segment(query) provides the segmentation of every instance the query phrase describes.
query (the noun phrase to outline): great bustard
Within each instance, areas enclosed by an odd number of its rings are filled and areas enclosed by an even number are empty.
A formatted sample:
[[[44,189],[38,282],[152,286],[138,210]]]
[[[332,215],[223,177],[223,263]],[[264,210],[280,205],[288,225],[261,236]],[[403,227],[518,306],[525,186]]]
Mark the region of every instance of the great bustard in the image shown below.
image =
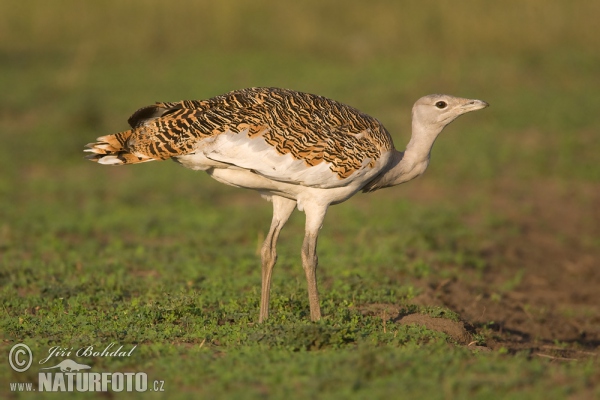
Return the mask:
[[[306,214],[305,235],[301,252],[303,266],[307,280],[311,320],[319,320],[321,316],[316,277],[317,259],[317,237],[329,205],[341,203],[359,191],[368,192],[404,183],[421,175],[429,165],[430,151],[439,133],[459,115],[487,107],[483,101],[436,94],[423,97],[414,104],[412,111],[412,136],[404,152],[397,151],[388,132],[378,120],[351,107],[321,96],[276,88],[251,88],[235,91],[206,100],[159,103],[139,109],[127,120],[132,129],[113,135],[99,137],[96,143],[87,144],[88,159],[102,164],[113,165],[131,164],[171,158],[187,168],[205,171],[217,181],[233,186],[257,190],[262,196],[273,203],[273,216],[269,232],[261,248],[262,270],[262,284],[259,322],[268,318],[271,275],[277,258],[276,245],[280,231],[296,207]]]

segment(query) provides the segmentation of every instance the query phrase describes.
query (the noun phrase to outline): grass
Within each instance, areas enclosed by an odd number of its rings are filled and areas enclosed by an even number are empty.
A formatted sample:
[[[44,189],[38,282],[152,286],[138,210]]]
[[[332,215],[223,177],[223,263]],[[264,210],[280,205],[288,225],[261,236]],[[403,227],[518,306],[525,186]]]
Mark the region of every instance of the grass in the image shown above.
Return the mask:
[[[597,394],[597,361],[558,363],[521,353],[473,351],[446,334],[415,325],[405,325],[368,307],[386,305],[403,315],[418,313],[457,320],[459,316],[450,309],[416,304],[421,281],[437,282],[488,269],[486,234],[504,223],[490,205],[486,189],[508,179],[525,189],[532,181],[552,181],[563,185],[598,184],[598,91],[595,22],[599,9],[595,3],[532,0],[526,3],[465,4],[364,2],[300,4],[223,2],[168,4],[159,2],[47,3],[0,4],[0,260],[2,354],[18,342],[29,344],[37,361],[53,346],[102,348],[112,342],[137,347],[129,358],[77,357],[96,371],[144,371],[152,379],[163,380],[168,398],[387,398],[501,398],[554,399]],[[351,200],[330,210],[319,241],[321,305],[326,318],[317,324],[308,322],[308,304],[299,254],[304,218],[297,212],[282,233],[273,284],[270,321],[257,325],[260,279],[257,250],[270,221],[270,206],[253,193],[222,186],[203,175],[166,162],[123,168],[103,168],[82,160],[81,146],[98,136],[124,129],[127,116],[138,107],[157,101],[209,97],[235,88],[264,85],[289,87],[334,97],[380,118],[392,133],[399,148],[407,142],[411,102],[427,92],[440,91],[481,98],[493,104],[488,111],[467,116],[450,126],[435,146],[432,165],[424,178],[442,187],[470,187],[461,204],[440,197],[435,207],[409,199],[410,185]],[[37,382],[37,365],[21,375],[2,362],[0,384],[4,396],[29,398],[29,393],[8,393],[8,382]],[[467,226],[464,217],[482,209],[483,220]],[[498,290],[507,292],[520,283],[519,275]],[[162,397],[159,392],[138,397]],[[473,340],[486,342],[479,332]]]

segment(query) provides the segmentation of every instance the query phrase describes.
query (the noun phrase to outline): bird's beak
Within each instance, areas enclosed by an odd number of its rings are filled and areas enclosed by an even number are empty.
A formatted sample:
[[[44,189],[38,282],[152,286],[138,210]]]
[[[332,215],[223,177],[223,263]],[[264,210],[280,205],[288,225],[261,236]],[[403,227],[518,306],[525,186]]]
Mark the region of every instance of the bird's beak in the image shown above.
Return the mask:
[[[469,100],[461,106],[461,110],[462,109],[464,113],[468,112],[482,109],[487,107],[490,105],[486,102],[481,100],[473,99],[474,100]]]

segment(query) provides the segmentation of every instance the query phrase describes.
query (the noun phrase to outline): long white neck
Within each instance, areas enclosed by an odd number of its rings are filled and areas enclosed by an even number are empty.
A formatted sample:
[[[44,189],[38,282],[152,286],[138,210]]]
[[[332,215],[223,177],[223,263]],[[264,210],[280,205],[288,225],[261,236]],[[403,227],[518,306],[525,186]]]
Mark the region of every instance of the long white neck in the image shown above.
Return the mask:
[[[428,95],[418,100],[412,108],[412,133],[411,138],[404,152],[393,150],[393,154],[386,166],[375,179],[365,185],[363,191],[371,191],[400,184],[413,179],[423,174],[429,164],[431,150],[436,139],[440,133],[445,127],[459,116],[465,113],[486,108],[488,104],[480,100],[466,99],[445,95]]]
[[[429,164],[431,150],[437,137],[444,127],[443,125],[431,125],[427,126],[420,123],[418,119],[413,118],[412,127],[412,136],[404,152],[394,151],[387,170],[383,171],[378,177],[365,188],[366,191],[371,191],[404,183],[417,177],[424,173]]]

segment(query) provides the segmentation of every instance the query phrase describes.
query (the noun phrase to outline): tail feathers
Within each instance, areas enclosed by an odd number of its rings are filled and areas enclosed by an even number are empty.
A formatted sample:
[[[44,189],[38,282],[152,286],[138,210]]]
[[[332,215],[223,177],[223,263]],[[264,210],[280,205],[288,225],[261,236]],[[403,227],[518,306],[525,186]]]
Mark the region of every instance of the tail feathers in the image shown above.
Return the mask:
[[[97,142],[87,144],[83,152],[94,153],[86,156],[86,158],[92,161],[107,165],[117,165],[130,164],[153,161],[154,159],[145,155],[133,154],[127,149],[127,142],[132,133],[132,130],[117,133],[117,134],[98,137]]]
[[[125,152],[118,152],[113,154],[107,155],[96,154],[85,156],[88,160],[96,162],[100,164],[109,165],[117,165],[132,164],[146,162],[151,161],[155,161],[155,159],[148,157],[143,156],[141,157]]]

